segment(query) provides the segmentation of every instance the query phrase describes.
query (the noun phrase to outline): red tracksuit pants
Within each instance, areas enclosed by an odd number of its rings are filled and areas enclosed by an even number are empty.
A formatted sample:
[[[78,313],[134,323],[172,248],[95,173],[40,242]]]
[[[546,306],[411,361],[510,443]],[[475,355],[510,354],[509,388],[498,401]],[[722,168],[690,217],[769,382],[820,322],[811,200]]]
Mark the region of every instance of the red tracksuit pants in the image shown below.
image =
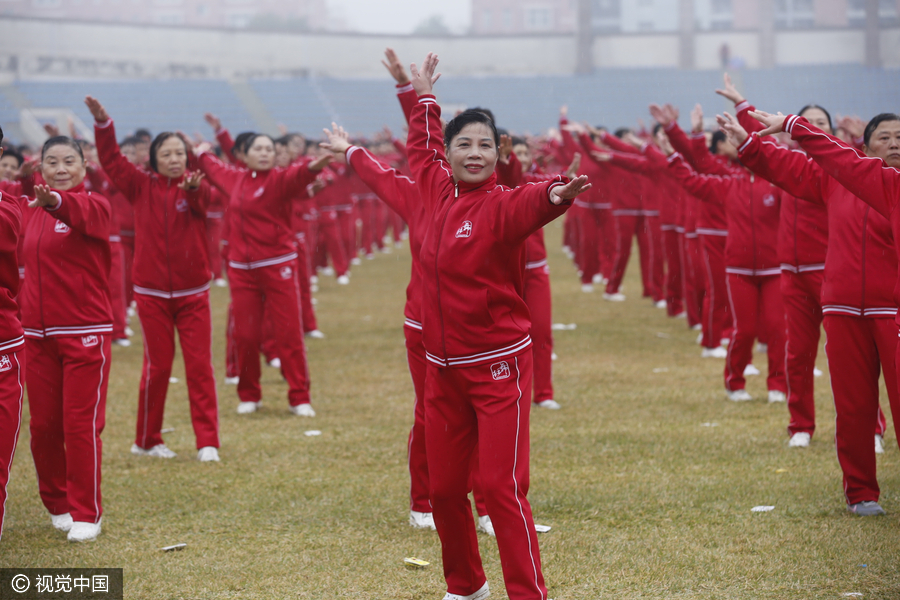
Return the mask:
[[[785,373],[785,350],[784,311],[781,293],[780,275],[764,276],[750,276],[727,273],[727,287],[734,324],[725,365],[725,384],[727,391],[745,389],[744,369],[752,360],[753,347],[761,328],[769,332],[768,347],[768,366],[767,389],[787,392]]]
[[[644,225],[642,216],[629,214],[617,214],[613,211],[615,226],[615,251],[612,269],[607,286],[606,292],[612,294],[619,292],[631,253],[633,237],[642,235]]]
[[[638,239],[643,289],[643,297],[651,297],[655,303],[665,298],[665,247],[661,229],[660,218],[658,212],[649,211],[641,216],[642,224],[638,232]]]
[[[577,237],[579,245],[577,252],[578,264],[581,271],[581,284],[591,284],[595,275],[601,273],[600,264],[602,237],[601,223],[597,209],[578,206],[578,225],[579,229]]]
[[[337,211],[325,209],[319,213],[317,247],[317,257],[316,266],[323,267],[327,265],[327,257],[331,256],[331,262],[337,276],[346,275],[348,268],[348,260],[341,236]]]
[[[664,242],[665,254],[665,298],[667,305],[667,313],[669,317],[674,317],[684,312],[683,295],[684,288],[682,278],[682,258],[683,235],[676,230],[675,225],[664,225],[661,229]]]
[[[698,234],[693,234],[680,234],[683,238],[682,264],[683,270],[684,302],[687,318],[688,326],[692,328],[697,325],[702,325],[704,300],[706,295],[706,281],[702,247]]]
[[[425,436],[425,382],[427,367],[427,361],[422,340],[422,331],[406,325],[404,329],[409,369],[415,393],[414,420],[408,439],[408,466],[411,480],[410,507],[411,511],[431,513],[432,509],[430,498],[429,477]]]
[[[18,351],[14,351],[4,355],[0,355],[0,540],[2,537],[9,476],[20,431],[23,408],[24,386],[24,366],[25,352],[21,346]]]
[[[296,263],[298,285],[300,292],[302,316],[302,321],[304,329],[304,333],[318,329],[317,322],[313,305],[308,267],[309,261],[305,234],[302,232],[297,235],[297,249],[298,257]]]
[[[876,461],[873,439],[875,433],[883,433],[885,428],[884,416],[879,407],[879,372],[883,371],[896,432],[900,426],[900,401],[896,368],[898,330],[893,318],[865,318],[827,314],[822,319],[827,338],[826,348],[836,413],[835,440],[838,458],[843,474],[843,483],[847,504],[853,504],[865,501],[878,501],[880,492],[876,476]]]
[[[144,339],[144,359],[139,392],[135,444],[144,449],[149,449],[164,442],[161,433],[168,386],[175,354],[175,334],[177,330],[184,360],[191,419],[198,449],[209,446],[219,448],[218,402],[212,355],[212,323],[209,290],[189,296],[169,299],[136,293],[135,297]]]
[[[125,291],[125,296],[126,308],[131,306],[133,299],[133,280],[132,276],[133,272],[134,250],[135,250],[134,241],[134,233],[132,232],[129,234],[121,233],[121,245],[123,256],[125,280],[124,279]]]
[[[125,277],[124,254],[121,242],[110,241],[111,261],[109,283],[113,325],[112,339],[122,339],[127,337],[125,331],[127,324],[127,310],[125,290]]]
[[[343,244],[345,255],[348,260],[358,257],[357,228],[357,212],[356,208],[352,207],[343,209],[338,211],[337,216],[341,243]]]
[[[97,523],[102,515],[101,478],[102,444],[100,436],[104,428],[107,388],[109,380],[111,337],[107,335],[89,335],[81,337],[55,337],[39,339],[26,338],[26,381],[31,419],[31,447],[37,474],[40,496],[47,510],[54,515],[70,513],[74,521]]]
[[[788,434],[803,432],[813,435],[815,428],[814,370],[819,343],[822,319],[821,292],[824,275],[823,271],[816,271],[797,273],[783,270],[781,276],[781,288],[785,314],[787,339],[786,354],[786,378],[788,390],[788,407],[790,415]]]
[[[701,234],[700,238],[702,246],[705,277],[705,292],[703,308],[702,334],[703,332],[702,347],[711,349],[719,347],[721,342],[730,310],[727,292],[724,254],[727,237],[723,236]]]
[[[237,351],[239,372],[238,395],[242,402],[257,402],[261,400],[259,347],[262,341],[264,315],[268,314],[276,325],[274,332],[282,372],[289,385],[289,404],[293,406],[310,402],[310,383],[304,342],[299,292],[294,261],[249,270],[237,269],[229,266],[228,271],[232,297],[234,321],[233,333]]]
[[[361,242],[361,247],[365,255],[371,255],[374,247],[374,242],[379,228],[378,223],[381,213],[378,204],[381,201],[376,197],[367,195],[359,200],[358,207],[362,224],[360,234]]]
[[[434,520],[441,540],[445,580],[450,593],[467,596],[482,587],[485,581],[471,507],[468,497],[472,453],[479,447],[479,471],[487,506],[496,534],[507,593],[511,600],[546,599],[547,593],[543,578],[537,539],[530,505],[527,500],[530,450],[529,416],[532,379],[532,353],[530,349],[519,355],[498,360],[494,364],[462,368],[441,368],[429,362],[425,385],[426,441]]]
[[[543,266],[525,270],[523,299],[528,307],[531,315],[532,326],[530,334],[533,342],[534,388],[534,403],[554,398],[552,379],[552,355],[553,351],[551,291],[548,265]]]
[[[223,217],[207,217],[206,224],[206,228],[210,269],[215,280],[223,277],[223,264],[221,247],[223,223]]]

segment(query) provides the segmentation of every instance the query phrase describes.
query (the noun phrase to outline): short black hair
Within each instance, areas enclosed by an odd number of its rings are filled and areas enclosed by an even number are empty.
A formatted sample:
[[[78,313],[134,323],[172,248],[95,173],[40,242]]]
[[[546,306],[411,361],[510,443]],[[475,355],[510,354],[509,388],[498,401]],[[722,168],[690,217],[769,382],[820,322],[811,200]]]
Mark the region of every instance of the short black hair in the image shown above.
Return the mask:
[[[717,154],[719,144],[726,140],[726,135],[722,130],[717,130],[713,132],[711,142],[709,147],[709,151],[713,154]]]
[[[291,138],[287,135],[285,135],[275,139],[274,142],[277,145],[287,146]]]
[[[275,141],[270,135],[263,133],[254,133],[244,141],[244,146],[241,151],[245,153],[252,147],[255,142],[259,137],[263,137],[267,138],[272,141],[274,146]]]
[[[616,130],[614,134],[617,138],[623,138],[626,134],[631,132],[632,130],[630,128],[624,127]]]
[[[900,115],[892,113],[882,113],[872,118],[867,125],[864,132],[864,143],[867,148],[868,146],[872,135],[881,123],[892,121],[900,121]]]
[[[135,146],[139,141],[136,137],[132,136],[128,136],[120,143],[120,147],[127,146]]]
[[[161,145],[170,138],[175,137],[179,139],[184,145],[186,155],[188,151],[188,146],[182,136],[174,132],[161,132],[152,142],[149,151],[149,165],[153,171],[158,173],[157,153]]]
[[[816,104],[808,104],[803,107],[800,110],[797,114],[803,117],[805,112],[811,109],[817,109],[822,111],[826,116],[829,126],[829,128],[833,130],[833,124],[832,119],[830,114],[827,110],[820,106]]]
[[[239,134],[234,140],[234,145],[233,149],[243,153],[246,152],[248,146],[247,141],[251,138],[255,137],[257,133],[250,131],[246,131]]]
[[[486,108],[478,107],[473,108],[468,110],[480,112],[486,115],[496,124],[496,120],[494,114],[490,109]]]
[[[144,128],[140,128],[135,131],[134,135],[139,141],[144,142],[149,142],[154,138],[149,130]]]
[[[511,141],[513,146],[520,145],[527,145],[527,141],[525,138],[518,136],[512,136]]]
[[[11,157],[15,158],[19,167],[24,163],[24,156],[14,148],[10,147],[8,148],[4,147],[2,157]]]
[[[84,162],[84,155],[80,145],[74,140],[66,136],[53,136],[46,141],[43,146],[41,152],[41,159],[43,160],[46,153],[50,148],[61,145],[67,146],[75,150]]]
[[[654,137],[657,136],[659,131],[663,129],[663,125],[661,123],[657,123],[652,129],[652,133]]]
[[[0,143],[2,143],[4,135],[3,132],[2,127],[0,127]]]
[[[494,122],[484,109],[467,109],[448,122],[444,132],[444,142],[446,147],[449,147],[452,141],[461,131],[465,126],[475,123],[481,123],[486,125],[490,128],[495,142],[495,146],[499,146],[499,136],[496,126]]]

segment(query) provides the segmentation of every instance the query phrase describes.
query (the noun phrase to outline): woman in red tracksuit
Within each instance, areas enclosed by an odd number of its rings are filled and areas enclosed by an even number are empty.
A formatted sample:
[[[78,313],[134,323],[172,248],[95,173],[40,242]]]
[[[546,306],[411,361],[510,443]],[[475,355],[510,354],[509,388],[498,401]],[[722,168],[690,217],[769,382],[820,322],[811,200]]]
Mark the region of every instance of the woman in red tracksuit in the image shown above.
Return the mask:
[[[16,300],[19,288],[19,279],[16,252],[22,224],[22,210],[18,199],[0,191],[0,540],[2,536],[10,470],[14,456],[21,425],[24,393],[23,374],[25,367],[24,337]],[[0,142],[3,137],[0,129]]]
[[[68,532],[69,541],[94,540],[101,531],[102,504],[100,487],[102,447],[100,436],[105,424],[106,393],[109,379],[112,320],[108,282],[110,263],[109,233],[111,213],[108,201],[98,194],[86,192],[83,185],[86,169],[80,146],[68,138],[55,136],[46,142],[42,151],[41,173],[47,185],[35,185],[35,198],[25,211],[25,281],[22,293],[22,322],[26,339],[26,379],[31,417],[31,446],[42,500],[55,527]]]
[[[285,169],[275,167],[274,141],[268,135],[256,134],[246,145],[246,168],[225,165],[199,147],[199,167],[218,188],[231,191],[229,202],[228,273],[233,306],[234,335],[238,356],[239,372],[238,393],[240,400],[238,412],[244,414],[256,411],[261,402],[259,349],[264,315],[267,311],[277,325],[275,333],[282,372],[289,384],[290,412],[299,416],[314,416],[315,412],[310,405],[309,378],[302,332],[300,297],[296,276],[295,262],[298,256],[291,224],[292,200],[301,197],[331,156],[313,162],[301,161]]]
[[[768,400],[772,402],[786,401],[786,384],[784,370],[784,314],[780,288],[780,270],[777,260],[776,244],[779,218],[779,191],[768,182],[750,173],[721,176],[700,175],[690,168],[679,154],[673,152],[669,158],[669,170],[687,190],[703,202],[724,204],[728,221],[728,234],[725,255],[728,294],[735,324],[728,350],[725,371],[725,386],[729,400],[740,401],[753,399],[745,389],[744,370],[751,360],[754,342],[760,329],[769,333],[768,355],[769,371],[767,380]]]
[[[218,402],[212,363],[212,320],[209,296],[210,276],[206,235],[206,212],[210,199],[208,186],[200,183],[200,175],[187,172],[188,149],[181,137],[173,133],[162,133],[151,143],[150,172],[138,169],[123,156],[116,141],[114,124],[104,108],[96,99],[88,96],[85,101],[95,119],[95,135],[100,162],[111,181],[133,205],[135,213],[134,295],[143,332],[144,360],[140,385],[135,439],[132,454],[171,458],[176,454],[165,446],[161,434],[165,402],[175,351],[175,333],[177,329],[183,352],[191,413],[199,461],[218,461]]]
[[[883,368],[896,431],[900,421],[900,395],[896,376],[900,355],[896,350],[898,326],[885,318],[896,315],[900,293],[900,276],[895,279],[887,273],[896,273],[900,264],[900,216],[896,209],[900,199],[900,115],[885,113],[874,117],[865,128],[863,153],[812,125],[803,117],[752,113],[768,127],[760,135],[786,130],[811,159],[803,173],[819,176],[806,181],[798,174],[801,184],[819,186],[823,195],[840,188],[857,205],[865,203],[865,208],[857,208],[870,240],[879,239],[882,244],[880,248],[866,249],[864,267],[845,263],[841,258],[853,258],[853,254],[837,258],[845,268],[838,283],[853,282],[865,277],[865,284],[878,286],[878,291],[866,289],[866,295],[855,294],[864,304],[844,306],[840,326],[831,330],[825,325],[830,344],[841,344],[851,349],[851,359],[841,364],[839,368],[857,376],[841,391],[834,385],[835,369],[831,369],[838,420],[836,435],[840,458],[842,447],[852,454],[852,460],[840,460],[845,477],[845,490],[850,510],[862,515],[884,514],[877,502],[880,492],[875,475],[875,457],[872,451],[871,434],[879,418],[877,382],[879,359]],[[837,234],[829,203],[830,234],[828,256],[830,260]],[[894,351],[893,385],[888,378],[892,338]],[[887,256],[884,247],[892,245],[896,248],[892,257]],[[885,290],[893,282],[893,298]],[[823,296],[827,293],[829,285],[827,276]],[[829,308],[825,305],[827,323]],[[838,403],[839,392],[844,400]]]
[[[495,184],[499,137],[491,119],[482,112],[469,110],[453,119],[442,133],[440,109],[432,93],[437,56],[429,53],[420,71],[413,69],[412,84],[420,98],[409,119],[408,158],[430,219],[420,255],[423,279],[423,341],[428,362],[425,387],[426,441],[434,520],[442,543],[442,557],[449,598],[482,599],[489,595],[467,492],[472,452],[478,447],[480,475],[498,543],[509,599],[546,599],[536,534],[528,500],[529,415],[532,369],[529,313],[523,299],[524,243],[530,234],[564,213],[573,198],[588,186],[585,178],[526,185],[511,191]]]

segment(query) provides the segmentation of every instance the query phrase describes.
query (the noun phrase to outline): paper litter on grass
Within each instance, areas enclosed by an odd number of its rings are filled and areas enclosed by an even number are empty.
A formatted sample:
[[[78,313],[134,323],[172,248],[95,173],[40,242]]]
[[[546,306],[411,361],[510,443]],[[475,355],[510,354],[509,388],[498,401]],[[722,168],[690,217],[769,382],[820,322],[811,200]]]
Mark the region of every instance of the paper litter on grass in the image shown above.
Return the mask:
[[[657,332],[656,335],[659,338],[668,339],[671,337],[667,334],[662,332]]]
[[[783,468],[780,468],[775,470],[775,473],[784,473],[788,472],[788,470]]]
[[[845,593],[841,595],[844,597],[863,597],[863,593],[853,592],[848,592],[850,593]]]
[[[653,373],[666,373],[670,370],[667,368],[654,368],[653,371]]]
[[[417,569],[421,569],[431,564],[427,561],[413,557],[408,557],[404,559],[404,563],[408,566]]]
[[[550,526],[542,525],[538,524],[535,524],[535,531],[538,533],[544,533],[548,532],[553,528]]]
[[[556,323],[551,326],[551,329],[555,331],[570,330],[574,330],[577,328],[577,324],[573,323],[566,324],[560,323]]]
[[[706,423],[702,423],[701,426],[706,427],[717,427],[718,425],[718,423],[712,422],[708,422]]]
[[[171,433],[175,432],[175,428],[173,427],[169,427],[171,428],[165,428],[160,431],[161,434]]]
[[[169,379],[169,383],[178,383],[179,381],[179,379],[175,377],[170,377]]]
[[[161,551],[167,552],[178,551],[182,550],[186,547],[186,543],[177,544],[160,548]]]
[[[774,510],[775,506],[768,506],[763,505],[759,506],[756,506],[751,509],[752,512],[768,512]]]
[[[304,435],[312,437],[313,436],[318,436],[322,434],[322,432],[318,430],[309,430],[304,432]]]

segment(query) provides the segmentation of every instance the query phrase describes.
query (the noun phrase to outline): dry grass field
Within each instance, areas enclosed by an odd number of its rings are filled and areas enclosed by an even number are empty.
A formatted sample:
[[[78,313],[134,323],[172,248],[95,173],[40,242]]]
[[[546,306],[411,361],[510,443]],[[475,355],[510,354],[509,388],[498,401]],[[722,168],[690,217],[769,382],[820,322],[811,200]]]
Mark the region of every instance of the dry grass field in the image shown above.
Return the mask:
[[[532,410],[531,499],[536,521],[553,527],[539,538],[551,599],[838,599],[857,592],[867,599],[900,598],[900,454],[892,427],[878,464],[886,517],[860,518],[846,513],[833,443],[834,413],[823,353],[817,361],[825,376],[817,380],[818,431],[809,449],[787,448],[787,408],[765,403],[765,361],[756,354],[763,375],[751,378],[747,389],[759,399],[738,405],[724,400],[721,359],[700,359],[695,333],[639,297],[637,262],[633,261],[626,284],[627,303],[613,304],[581,291],[570,264],[559,249],[560,224],[547,227],[556,322],[577,323],[576,330],[556,332],[555,386],[562,411]],[[126,599],[439,599],[444,591],[437,534],[408,527],[406,439],[412,416],[412,395],[400,325],[410,259],[406,248],[356,267],[349,288],[324,280],[317,296],[320,327],[329,337],[308,342],[317,418],[297,418],[287,412],[286,388],[276,370],[264,370],[264,409],[250,416],[237,416],[235,388],[221,386],[222,463],[198,464],[188,413],[183,367],[177,358],[166,418],[166,442],[179,456],[169,460],[131,456],[141,349],[139,332],[131,349],[115,348],[104,439],[104,531],[96,543],[73,545],[53,529],[38,497],[26,426],[20,439],[9,491],[7,528],[0,546],[0,567],[124,567]],[[217,377],[222,379],[226,290],[213,288]],[[494,598],[505,598],[495,540],[482,534],[482,551]],[[412,555],[433,563],[424,570],[406,570],[402,560]],[[162,553],[159,547],[186,542],[182,552]],[[756,505],[773,505],[772,512],[751,513]]]

